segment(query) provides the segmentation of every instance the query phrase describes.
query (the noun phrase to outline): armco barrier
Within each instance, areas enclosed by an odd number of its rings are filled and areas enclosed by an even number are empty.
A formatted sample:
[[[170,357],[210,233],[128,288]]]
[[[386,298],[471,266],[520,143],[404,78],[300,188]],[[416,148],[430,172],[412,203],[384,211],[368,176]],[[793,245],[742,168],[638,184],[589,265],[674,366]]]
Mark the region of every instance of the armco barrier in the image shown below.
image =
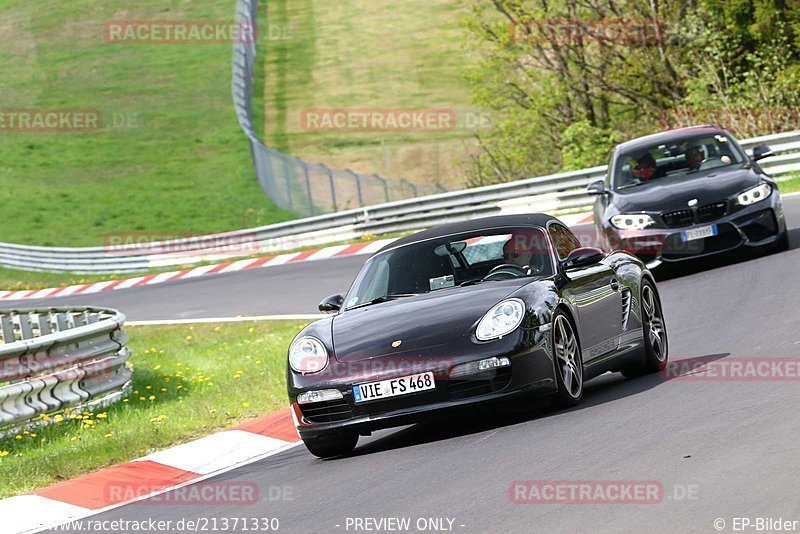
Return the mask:
[[[47,414],[73,407],[85,409],[109,404],[121,398],[130,384],[132,371],[127,362],[131,351],[126,347],[127,336],[121,328],[126,316],[114,310],[97,308],[52,308],[48,309],[22,309],[0,312],[0,437]]]
[[[584,192],[586,185],[605,176],[607,166],[593,168],[397,201],[250,229],[142,245],[122,245],[111,251],[104,247],[72,248],[38,247],[0,243],[0,265],[15,269],[83,273],[130,273],[158,267],[181,266],[201,262],[295,249],[304,246],[314,246],[355,239],[366,234],[401,232],[503,212],[505,202],[517,199],[527,199],[530,210],[556,213],[566,210],[588,208],[594,200]],[[790,173],[800,171],[800,130],[745,140],[740,143],[748,150],[762,144],[771,145],[776,155],[759,162],[763,169],[778,180]],[[239,253],[220,250],[231,243],[237,245],[246,244]]]

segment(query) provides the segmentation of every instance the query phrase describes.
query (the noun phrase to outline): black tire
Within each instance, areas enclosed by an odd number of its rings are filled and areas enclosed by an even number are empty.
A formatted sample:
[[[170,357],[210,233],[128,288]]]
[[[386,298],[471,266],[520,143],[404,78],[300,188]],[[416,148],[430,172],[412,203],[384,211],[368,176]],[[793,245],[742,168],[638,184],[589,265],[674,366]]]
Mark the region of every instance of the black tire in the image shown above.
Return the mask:
[[[663,310],[659,295],[653,283],[644,278],[641,285],[640,306],[643,329],[644,353],[644,359],[638,366],[625,368],[621,371],[623,375],[629,378],[660,372],[665,368],[668,361],[668,350],[669,346],[666,326],[663,316]]]
[[[304,439],[304,444],[311,454],[320,458],[324,459],[345,456],[351,453],[355,447],[359,438],[358,434],[334,434],[332,435],[326,435],[308,439]]]
[[[560,310],[555,313],[551,330],[556,382],[558,390],[553,399],[553,405],[557,408],[565,408],[577,405],[582,400],[584,371],[582,361],[579,337],[569,316],[564,312]]]

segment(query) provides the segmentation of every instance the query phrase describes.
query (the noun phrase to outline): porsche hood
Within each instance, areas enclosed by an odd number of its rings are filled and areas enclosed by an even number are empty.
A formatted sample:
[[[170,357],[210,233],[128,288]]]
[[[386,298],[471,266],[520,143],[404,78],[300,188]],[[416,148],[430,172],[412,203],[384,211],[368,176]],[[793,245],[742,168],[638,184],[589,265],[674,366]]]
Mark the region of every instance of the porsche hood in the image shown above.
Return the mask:
[[[479,286],[458,287],[422,294],[346,311],[334,317],[332,323],[333,346],[336,359],[342,363],[387,356],[413,356],[442,345],[442,352],[447,352],[444,347],[460,337],[471,337],[471,330],[490,308],[516,291],[520,286],[520,280],[484,282]]]

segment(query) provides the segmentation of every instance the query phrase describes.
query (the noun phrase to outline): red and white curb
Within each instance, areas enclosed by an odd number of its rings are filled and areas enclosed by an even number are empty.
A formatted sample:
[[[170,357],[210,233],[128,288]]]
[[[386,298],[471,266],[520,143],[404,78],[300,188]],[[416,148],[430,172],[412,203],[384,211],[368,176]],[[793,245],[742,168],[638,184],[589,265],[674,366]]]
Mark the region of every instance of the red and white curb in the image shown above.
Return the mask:
[[[268,257],[245,259],[232,262],[206,265],[190,269],[124,279],[46,289],[13,291],[0,289],[0,301],[9,301],[61,297],[90,294],[152,285],[166,282],[193,278],[215,274],[220,274],[306,261],[315,261],[354,255],[368,255],[374,253],[396,239],[385,239],[369,242],[334,246],[316,250],[311,250]],[[568,226],[593,223],[593,216],[589,213],[581,213],[558,217]]]
[[[153,497],[181,487],[195,484],[209,478],[289,449],[300,442],[289,410],[283,410],[244,424],[234,429],[221,432],[122,464],[23,495],[0,500],[0,513],[4,532],[11,534],[30,533],[88,517],[123,505]]]

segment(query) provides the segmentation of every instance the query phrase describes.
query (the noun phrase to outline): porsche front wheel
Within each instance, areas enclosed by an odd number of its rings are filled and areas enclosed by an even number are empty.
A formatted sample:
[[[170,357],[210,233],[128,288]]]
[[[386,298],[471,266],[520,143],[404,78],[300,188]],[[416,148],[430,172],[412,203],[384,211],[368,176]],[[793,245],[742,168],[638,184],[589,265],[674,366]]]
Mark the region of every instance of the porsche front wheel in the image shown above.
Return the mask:
[[[356,434],[331,434],[303,440],[306,447],[313,455],[323,459],[345,456],[352,452],[358,442],[359,436]]]

